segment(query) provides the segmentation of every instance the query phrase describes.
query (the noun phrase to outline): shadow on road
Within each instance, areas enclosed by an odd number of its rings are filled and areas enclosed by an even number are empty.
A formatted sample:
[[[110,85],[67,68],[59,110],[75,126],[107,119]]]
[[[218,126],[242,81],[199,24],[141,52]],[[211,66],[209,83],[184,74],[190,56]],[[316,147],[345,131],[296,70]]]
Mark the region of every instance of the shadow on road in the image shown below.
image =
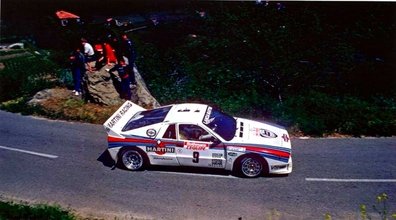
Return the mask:
[[[216,175],[227,176],[231,175],[231,172],[223,169],[208,168],[192,167],[184,167],[164,166],[151,166],[146,169],[146,170],[151,171],[173,172],[174,173],[186,173],[201,174]]]
[[[108,151],[106,149],[97,159],[97,161],[102,162],[102,163],[104,166],[113,168],[115,167],[115,163],[113,159],[111,157]]]

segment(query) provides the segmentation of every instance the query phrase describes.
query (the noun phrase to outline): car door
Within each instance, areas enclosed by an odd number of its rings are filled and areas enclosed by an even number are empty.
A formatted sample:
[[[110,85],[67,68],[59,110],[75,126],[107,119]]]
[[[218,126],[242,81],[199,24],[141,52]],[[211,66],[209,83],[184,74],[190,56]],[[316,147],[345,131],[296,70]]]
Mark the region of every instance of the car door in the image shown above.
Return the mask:
[[[179,164],[176,155],[177,144],[175,124],[171,124],[165,125],[158,131],[158,133],[156,141],[154,145],[147,145],[145,148],[146,152],[151,164],[155,165],[159,165],[178,166]],[[150,129],[145,132],[149,135],[151,133],[153,137],[156,132],[154,129]]]
[[[181,166],[187,166],[206,167],[219,168],[225,168],[225,154],[224,145],[218,141],[216,137],[201,126],[194,124],[178,124],[177,128],[178,148],[176,154],[178,160]]]

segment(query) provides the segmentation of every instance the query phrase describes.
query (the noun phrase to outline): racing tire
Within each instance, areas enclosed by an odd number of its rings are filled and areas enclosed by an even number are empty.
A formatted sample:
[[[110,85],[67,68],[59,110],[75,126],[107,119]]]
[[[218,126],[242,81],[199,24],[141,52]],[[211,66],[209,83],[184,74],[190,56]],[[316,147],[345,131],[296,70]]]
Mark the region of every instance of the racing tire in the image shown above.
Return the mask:
[[[118,164],[123,168],[127,170],[135,171],[139,171],[144,169],[147,165],[148,161],[147,155],[145,153],[140,150],[136,148],[125,148],[120,151],[118,159]]]
[[[248,178],[256,178],[262,175],[263,174],[268,172],[267,165],[266,161],[258,156],[251,154],[253,155],[248,155],[244,156],[236,161],[235,167],[234,170],[238,176]]]

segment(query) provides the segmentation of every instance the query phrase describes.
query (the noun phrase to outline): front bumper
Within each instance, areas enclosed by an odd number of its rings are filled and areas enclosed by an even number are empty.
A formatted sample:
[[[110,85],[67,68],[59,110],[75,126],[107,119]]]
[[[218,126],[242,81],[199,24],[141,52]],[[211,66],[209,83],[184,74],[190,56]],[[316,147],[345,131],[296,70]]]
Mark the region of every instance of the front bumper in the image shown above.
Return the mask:
[[[287,164],[271,165],[270,165],[269,169],[271,174],[288,174],[292,172],[293,166],[292,158],[290,158],[288,163]]]

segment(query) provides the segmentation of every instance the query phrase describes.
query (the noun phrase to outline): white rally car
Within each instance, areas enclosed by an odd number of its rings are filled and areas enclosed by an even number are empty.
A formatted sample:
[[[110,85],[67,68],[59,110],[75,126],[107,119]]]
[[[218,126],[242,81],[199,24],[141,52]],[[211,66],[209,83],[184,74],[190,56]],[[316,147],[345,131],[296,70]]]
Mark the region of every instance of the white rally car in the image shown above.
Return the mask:
[[[184,166],[190,166],[227,169],[245,177],[257,177],[263,174],[289,174],[292,170],[291,144],[288,133],[284,128],[266,123],[230,116],[216,109],[204,104],[174,104],[150,110],[145,109],[127,100],[103,125],[108,133],[108,151],[117,165],[130,170],[140,170],[149,165]]]

